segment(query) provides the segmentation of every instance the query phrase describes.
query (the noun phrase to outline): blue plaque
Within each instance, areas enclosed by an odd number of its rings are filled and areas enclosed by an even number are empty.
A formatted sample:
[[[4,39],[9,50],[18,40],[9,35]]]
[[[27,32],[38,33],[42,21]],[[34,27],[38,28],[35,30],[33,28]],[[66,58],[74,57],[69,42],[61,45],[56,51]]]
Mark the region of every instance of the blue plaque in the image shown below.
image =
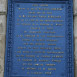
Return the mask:
[[[4,77],[74,77],[74,63],[73,38],[73,1],[71,0],[8,0],[8,8],[7,23],[7,27],[6,44],[5,63],[5,68]]]

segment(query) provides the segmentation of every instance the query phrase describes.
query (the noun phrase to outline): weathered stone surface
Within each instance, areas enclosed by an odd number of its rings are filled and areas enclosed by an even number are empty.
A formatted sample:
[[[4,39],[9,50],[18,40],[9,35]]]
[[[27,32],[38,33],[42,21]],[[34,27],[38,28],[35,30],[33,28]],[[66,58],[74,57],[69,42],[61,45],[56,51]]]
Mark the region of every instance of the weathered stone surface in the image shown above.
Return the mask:
[[[7,11],[7,0],[0,0],[0,12],[5,11]]]
[[[3,77],[4,71],[4,59],[0,58],[0,77]]]
[[[0,34],[5,35],[6,33],[6,16],[4,15],[0,15]]]
[[[77,39],[75,39],[75,77],[77,77]]]
[[[74,36],[77,37],[77,16],[75,16],[74,19]]]
[[[77,0],[73,0],[74,2],[74,14],[77,14]]]
[[[0,77],[3,77],[4,69],[4,60],[5,48],[5,40],[6,28],[6,16],[4,15],[0,15]]]
[[[75,39],[75,55],[76,65],[77,63],[77,39]]]

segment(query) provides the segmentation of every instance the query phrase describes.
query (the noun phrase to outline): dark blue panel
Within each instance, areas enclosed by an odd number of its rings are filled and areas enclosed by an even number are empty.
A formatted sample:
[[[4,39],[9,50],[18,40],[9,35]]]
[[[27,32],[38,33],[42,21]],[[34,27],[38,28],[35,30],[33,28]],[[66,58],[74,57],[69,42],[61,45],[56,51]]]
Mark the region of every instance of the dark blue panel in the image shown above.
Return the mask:
[[[9,0],[8,3],[8,7],[7,26],[7,32],[6,45],[5,64],[5,70],[4,77],[74,77],[74,64],[73,47],[73,8],[72,0],[49,0],[51,1],[43,0],[35,1],[31,0],[27,1],[28,0]]]

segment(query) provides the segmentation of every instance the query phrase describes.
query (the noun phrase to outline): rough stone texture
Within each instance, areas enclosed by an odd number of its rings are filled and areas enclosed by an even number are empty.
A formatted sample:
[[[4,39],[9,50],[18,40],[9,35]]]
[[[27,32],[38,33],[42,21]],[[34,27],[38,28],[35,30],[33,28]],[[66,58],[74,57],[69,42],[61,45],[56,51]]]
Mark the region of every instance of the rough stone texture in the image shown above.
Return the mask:
[[[74,14],[76,14],[77,12],[77,0],[73,0],[74,2]]]
[[[4,59],[5,45],[5,41],[6,27],[6,15],[0,15],[0,77],[3,77],[4,69]],[[76,17],[77,13],[77,0],[74,0],[74,29],[75,43],[75,70],[76,74],[75,72],[75,77],[77,77],[77,15]],[[7,12],[7,0],[0,0],[0,12]]]
[[[77,16],[75,16],[74,19],[74,35],[76,39],[77,37]]]
[[[3,77],[4,69],[4,59],[5,47],[5,40],[6,28],[6,16],[4,15],[0,15],[0,77]]]
[[[77,77],[77,38],[75,38],[75,77]],[[76,29],[77,29],[77,28],[76,27]]]
[[[0,33],[1,35],[5,35],[6,33],[6,15],[0,15]]]
[[[7,0],[0,0],[0,12],[8,10],[7,9],[7,7],[6,9],[7,5]]]

